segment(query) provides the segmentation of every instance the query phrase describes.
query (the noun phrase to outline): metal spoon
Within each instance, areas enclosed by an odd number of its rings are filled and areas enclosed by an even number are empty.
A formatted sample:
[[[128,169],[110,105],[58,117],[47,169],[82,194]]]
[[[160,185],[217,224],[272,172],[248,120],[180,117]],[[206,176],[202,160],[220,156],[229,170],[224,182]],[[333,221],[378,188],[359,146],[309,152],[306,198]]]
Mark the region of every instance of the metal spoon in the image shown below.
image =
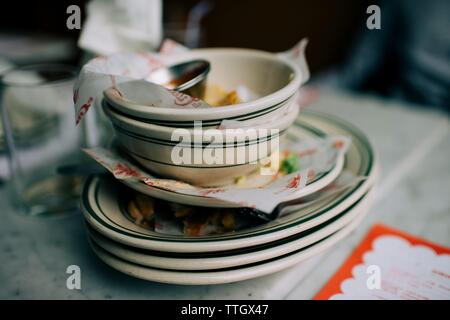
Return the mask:
[[[194,97],[201,98],[204,94],[207,76],[210,70],[210,63],[205,60],[199,59],[195,60],[184,62],[167,67],[160,68],[152,72],[145,80],[164,86],[169,89],[185,93]]]

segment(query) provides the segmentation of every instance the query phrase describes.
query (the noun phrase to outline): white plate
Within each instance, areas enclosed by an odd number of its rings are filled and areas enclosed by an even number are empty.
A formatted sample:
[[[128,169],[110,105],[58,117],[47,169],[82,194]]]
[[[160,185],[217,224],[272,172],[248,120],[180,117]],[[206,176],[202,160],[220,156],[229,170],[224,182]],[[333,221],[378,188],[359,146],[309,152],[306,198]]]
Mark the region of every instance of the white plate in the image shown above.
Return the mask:
[[[98,257],[108,265],[117,270],[131,276],[146,280],[166,283],[188,285],[204,285],[219,284],[235,282],[259,277],[283,270],[322,252],[331,247],[348,235],[351,231],[355,229],[363,219],[364,215],[361,215],[345,227],[323,240],[308,247],[288,254],[284,256],[267,261],[248,266],[240,267],[217,271],[194,272],[182,271],[174,271],[144,267],[118,258],[112,255],[95,244],[91,242],[91,246]]]
[[[178,270],[208,270],[229,268],[237,266],[241,266],[275,258],[306,247],[327,237],[339,230],[368,211],[372,199],[373,191],[369,191],[366,195],[350,208],[338,216],[324,223],[316,228],[301,233],[290,238],[277,241],[260,246],[239,250],[206,254],[192,254],[186,255],[142,250],[120,244],[100,235],[94,231],[88,230],[91,240],[105,250],[117,257],[130,262],[144,266],[163,269]]]
[[[344,122],[321,115],[309,115],[308,121],[326,129],[331,134],[349,135],[352,139],[352,143],[347,153],[345,164],[345,169],[357,176],[367,176],[367,179],[350,188],[336,194],[271,222],[231,233],[221,235],[194,237],[161,234],[138,226],[127,218],[123,210],[123,194],[127,192],[121,184],[112,179],[91,178],[86,183],[82,197],[82,207],[86,220],[96,231],[113,240],[134,247],[165,252],[182,252],[186,253],[222,251],[250,247],[282,239],[317,226],[338,215],[347,209],[365,194],[377,179],[377,168],[372,148],[364,135]]]
[[[149,186],[142,182],[129,179],[131,180],[121,180],[122,183],[137,191],[156,198],[168,201],[197,206],[214,207],[224,207],[235,208],[240,205],[222,200],[205,196],[191,195],[186,195],[167,190]],[[323,188],[336,179],[343,169],[345,159],[339,156],[333,168],[327,172],[320,174],[311,181],[303,188],[297,192],[286,197],[285,201],[289,201],[309,195]],[[319,129],[311,126],[303,121],[298,121],[293,125],[295,128],[288,131],[286,138],[294,142],[300,139],[317,138],[323,137],[327,134]],[[248,176],[246,183],[240,187],[257,187],[266,184],[271,180],[271,176]]]

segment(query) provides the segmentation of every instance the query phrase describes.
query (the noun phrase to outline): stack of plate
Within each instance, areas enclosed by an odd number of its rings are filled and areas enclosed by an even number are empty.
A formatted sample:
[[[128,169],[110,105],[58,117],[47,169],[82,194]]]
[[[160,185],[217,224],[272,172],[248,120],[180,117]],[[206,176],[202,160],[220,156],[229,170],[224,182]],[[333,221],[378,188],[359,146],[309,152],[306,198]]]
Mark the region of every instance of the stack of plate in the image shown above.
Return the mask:
[[[234,206],[228,203],[208,197],[181,195],[177,193],[151,187],[139,182],[126,182],[127,186],[111,178],[101,177],[91,177],[85,185],[82,200],[82,207],[86,221],[91,245],[98,257],[113,268],[135,277],[159,282],[181,284],[213,284],[233,282],[262,276],[284,269],[311,257],[331,247],[355,229],[364,217],[370,205],[373,186],[377,176],[377,166],[372,148],[364,134],[346,122],[327,115],[304,112],[287,132],[287,137],[292,140],[329,135],[342,135],[350,137],[353,141],[343,160],[336,163],[333,169],[312,181],[294,197],[301,198],[326,187],[341,175],[350,173],[355,176],[366,178],[348,188],[312,203],[270,222],[262,223],[230,233],[218,235],[191,237],[187,236],[162,234],[139,226],[129,219],[124,201],[125,195],[131,188],[156,198],[179,203],[209,207]]]

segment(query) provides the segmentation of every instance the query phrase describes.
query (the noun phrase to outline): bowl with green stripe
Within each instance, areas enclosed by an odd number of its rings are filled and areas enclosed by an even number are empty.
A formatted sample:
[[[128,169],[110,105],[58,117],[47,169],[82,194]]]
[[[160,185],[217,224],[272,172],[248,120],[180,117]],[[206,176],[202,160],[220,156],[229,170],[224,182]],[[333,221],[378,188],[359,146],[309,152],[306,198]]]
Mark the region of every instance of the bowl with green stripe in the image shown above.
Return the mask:
[[[119,83],[113,88],[109,88],[104,91],[104,100],[109,104],[127,116],[138,118],[152,123],[175,127],[185,127],[194,121],[200,120],[213,125],[219,123],[224,119],[246,121],[250,117],[258,117],[274,112],[296,94],[300,86],[305,80],[299,68],[296,64],[273,53],[250,49],[224,48],[210,48],[206,49],[197,49],[168,57],[167,64],[174,64],[197,59],[207,60],[211,66],[206,85],[218,85],[226,91],[235,90],[239,87],[245,87],[257,97],[252,100],[236,104],[217,107],[203,108],[191,108],[168,106],[156,106],[146,103],[145,91],[138,94],[139,89],[129,83]],[[122,93],[117,96],[117,88]]]
[[[213,128],[207,127],[182,128],[163,126],[145,122],[129,117],[104,103],[103,110],[111,121],[120,148],[145,168],[157,175],[179,180],[200,186],[219,186],[232,183],[235,179],[258,169],[261,165],[266,163],[268,158],[276,152],[282,142],[283,134],[295,120],[299,112],[298,106],[294,105],[286,109],[284,114],[262,123],[255,127],[251,125],[242,127],[242,123],[232,123],[226,128],[217,127]]]

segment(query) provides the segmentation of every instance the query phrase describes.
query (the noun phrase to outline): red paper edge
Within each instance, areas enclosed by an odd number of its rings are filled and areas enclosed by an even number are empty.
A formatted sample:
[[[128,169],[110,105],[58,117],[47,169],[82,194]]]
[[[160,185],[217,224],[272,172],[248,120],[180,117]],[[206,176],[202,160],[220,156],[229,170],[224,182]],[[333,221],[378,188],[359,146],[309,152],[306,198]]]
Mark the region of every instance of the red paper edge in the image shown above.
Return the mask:
[[[429,241],[392,228],[382,224],[375,224],[363,240],[346,261],[321,290],[316,295],[313,299],[316,300],[326,300],[336,294],[342,293],[340,289],[340,285],[344,280],[352,277],[352,270],[354,266],[363,262],[362,257],[368,251],[372,250],[372,244],[376,238],[382,235],[393,235],[398,236],[407,240],[413,245],[422,245],[430,247],[438,254],[450,254],[450,249],[440,245],[433,243]]]

